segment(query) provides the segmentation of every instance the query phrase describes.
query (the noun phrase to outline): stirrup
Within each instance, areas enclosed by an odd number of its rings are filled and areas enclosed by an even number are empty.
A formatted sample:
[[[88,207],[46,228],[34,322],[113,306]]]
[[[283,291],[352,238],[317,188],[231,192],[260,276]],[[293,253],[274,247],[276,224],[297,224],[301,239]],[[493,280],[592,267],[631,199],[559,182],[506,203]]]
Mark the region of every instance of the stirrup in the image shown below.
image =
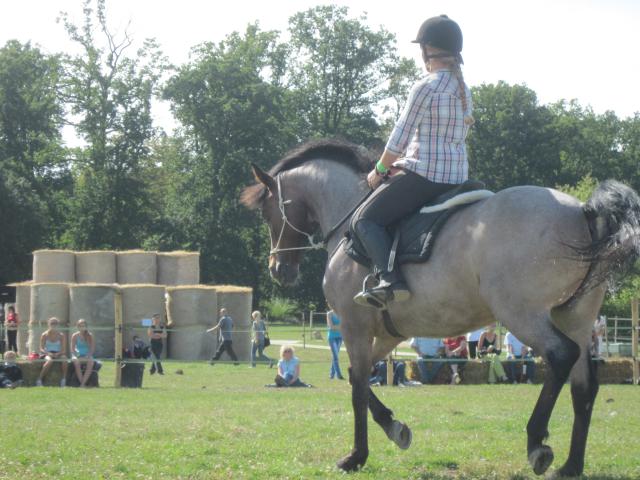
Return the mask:
[[[368,283],[372,280],[374,280],[377,278],[375,274],[371,273],[366,276],[363,281],[362,287],[362,291],[357,294],[353,297],[354,302],[360,305],[380,309],[386,308],[386,298],[381,298],[377,295],[376,295],[371,291],[373,287],[368,287]]]

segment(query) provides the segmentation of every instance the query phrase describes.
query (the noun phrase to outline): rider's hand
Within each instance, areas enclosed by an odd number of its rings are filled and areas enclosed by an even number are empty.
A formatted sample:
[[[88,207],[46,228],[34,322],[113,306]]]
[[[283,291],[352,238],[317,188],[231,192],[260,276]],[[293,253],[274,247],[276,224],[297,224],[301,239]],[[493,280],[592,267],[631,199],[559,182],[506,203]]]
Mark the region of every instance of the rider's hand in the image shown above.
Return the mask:
[[[367,182],[369,186],[372,190],[374,190],[382,183],[383,177],[378,174],[375,169],[368,174],[367,178]]]

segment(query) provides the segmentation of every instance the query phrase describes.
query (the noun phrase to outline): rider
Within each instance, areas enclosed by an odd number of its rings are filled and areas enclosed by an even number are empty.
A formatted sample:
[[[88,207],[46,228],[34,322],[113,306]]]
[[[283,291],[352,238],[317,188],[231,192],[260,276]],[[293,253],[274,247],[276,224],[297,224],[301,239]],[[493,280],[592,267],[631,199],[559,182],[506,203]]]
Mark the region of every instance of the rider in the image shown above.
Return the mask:
[[[428,75],[413,86],[403,112],[392,131],[384,152],[366,179],[373,190],[386,180],[355,213],[351,223],[352,229],[379,273],[379,284],[373,288],[365,289],[354,297],[355,303],[382,308],[390,301],[400,302],[409,299],[410,291],[397,267],[389,269],[388,265],[392,241],[385,228],[468,178],[468,165],[465,141],[469,128],[473,124],[471,94],[464,82],[460,66],[463,62],[461,55],[463,39],[459,25],[445,15],[428,18],[421,26],[413,43],[419,43]],[[403,170],[389,178],[392,166]]]

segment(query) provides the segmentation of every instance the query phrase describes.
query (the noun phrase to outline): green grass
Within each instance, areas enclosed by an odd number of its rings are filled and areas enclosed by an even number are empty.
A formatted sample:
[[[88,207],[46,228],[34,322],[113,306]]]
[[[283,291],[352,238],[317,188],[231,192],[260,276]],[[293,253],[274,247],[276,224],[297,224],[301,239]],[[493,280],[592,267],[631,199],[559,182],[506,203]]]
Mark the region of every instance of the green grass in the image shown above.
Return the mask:
[[[275,370],[226,365],[167,363],[165,377],[145,375],[143,390],[113,389],[113,366],[106,363],[101,374],[102,388],[93,390],[46,388],[25,388],[12,391],[0,390],[0,479],[188,478],[199,479],[251,479],[346,478],[333,466],[352,446],[352,418],[348,383],[328,380],[329,351],[297,348],[297,355],[303,360],[302,379],[317,386],[312,389],[267,389],[262,386],[272,381]],[[463,386],[456,387],[376,388],[380,398],[413,428],[414,440],[410,450],[400,452],[376,425],[370,422],[370,458],[363,471],[351,477],[357,479],[522,479],[535,478],[525,460],[525,426],[538,394],[540,386]],[[640,431],[640,389],[630,386],[603,386],[596,404],[588,450],[585,479],[640,479],[637,438]],[[552,418],[550,444],[555,450],[557,467],[567,456],[572,415],[569,393],[565,388]],[[272,337],[289,338],[276,332],[272,328]],[[266,352],[273,356],[277,349],[270,347]],[[182,369],[185,375],[176,375],[176,369]]]

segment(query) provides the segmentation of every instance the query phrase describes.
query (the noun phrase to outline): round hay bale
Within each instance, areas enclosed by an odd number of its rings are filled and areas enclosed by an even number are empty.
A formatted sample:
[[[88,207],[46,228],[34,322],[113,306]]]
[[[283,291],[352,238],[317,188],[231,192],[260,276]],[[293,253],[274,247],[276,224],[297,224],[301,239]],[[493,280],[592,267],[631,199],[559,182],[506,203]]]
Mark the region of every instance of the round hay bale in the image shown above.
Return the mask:
[[[167,288],[167,310],[170,328],[168,353],[170,358],[188,361],[197,360],[207,360],[212,357],[217,346],[216,335],[206,334],[205,330],[215,325],[217,318],[217,295],[215,287],[207,286],[184,286]]]
[[[128,251],[117,252],[116,259],[117,269],[117,283],[124,285],[127,284],[156,284],[157,270],[156,252],[149,252],[141,250],[132,250]]]
[[[131,285],[121,286],[123,323],[124,328],[123,337],[123,344],[125,348],[130,348],[133,341],[133,336],[136,335],[142,339],[146,344],[150,343],[147,333],[148,328],[143,325],[143,320],[150,320],[153,314],[157,313],[161,315],[163,323],[166,325],[165,311],[165,286],[137,284],[138,285]],[[166,358],[166,343],[163,352],[163,358]]]
[[[12,284],[16,289],[16,299],[15,308],[20,322],[17,337],[18,351],[19,355],[23,356],[29,353],[27,349],[28,333],[28,328],[30,321],[31,282],[24,282],[22,283]]]
[[[39,342],[41,333],[48,328],[47,325],[49,318],[56,317],[60,320],[60,330],[64,332],[68,336],[67,328],[69,320],[69,289],[67,284],[61,283],[32,283],[30,291],[30,308],[29,329],[28,348],[29,352],[35,352],[39,351]]]
[[[83,284],[87,283],[96,284],[111,284],[116,283],[116,253],[111,251],[89,251],[85,252],[76,252],[75,257],[75,261],[76,283]]]
[[[168,285],[172,286],[183,285],[197,285],[200,280],[199,260],[200,256],[199,252],[187,252],[178,251],[174,252],[159,252],[157,255],[157,283],[161,285]]]
[[[242,287],[236,286],[225,285],[221,286],[216,286],[218,305],[218,310],[226,307],[228,315],[232,318],[234,323],[233,342],[233,348],[240,360],[245,361],[250,361],[251,353],[251,327],[252,321],[251,316],[252,308],[252,289],[248,287]]]
[[[75,282],[75,256],[74,252],[65,250],[38,250],[33,252],[33,279],[35,283],[60,282],[67,283],[71,283]]]
[[[114,296],[115,291],[113,285],[104,285],[95,284],[91,285],[72,285],[69,289],[69,313],[71,332],[75,331],[73,328],[79,319],[85,319],[89,330],[93,334],[95,345],[94,356],[98,358],[113,358],[115,344],[114,333],[115,319]]]

